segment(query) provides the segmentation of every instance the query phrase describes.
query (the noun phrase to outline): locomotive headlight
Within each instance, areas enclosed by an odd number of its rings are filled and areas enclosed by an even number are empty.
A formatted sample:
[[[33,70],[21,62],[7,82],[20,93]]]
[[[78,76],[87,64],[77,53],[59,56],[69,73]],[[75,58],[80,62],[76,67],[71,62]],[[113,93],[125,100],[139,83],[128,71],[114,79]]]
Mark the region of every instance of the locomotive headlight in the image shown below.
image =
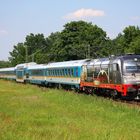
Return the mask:
[[[133,87],[128,87],[127,90],[129,92],[135,92],[137,90]]]
[[[125,78],[124,79],[124,83],[127,83],[128,80]]]
[[[124,83],[128,82],[126,81],[128,80],[124,79]]]

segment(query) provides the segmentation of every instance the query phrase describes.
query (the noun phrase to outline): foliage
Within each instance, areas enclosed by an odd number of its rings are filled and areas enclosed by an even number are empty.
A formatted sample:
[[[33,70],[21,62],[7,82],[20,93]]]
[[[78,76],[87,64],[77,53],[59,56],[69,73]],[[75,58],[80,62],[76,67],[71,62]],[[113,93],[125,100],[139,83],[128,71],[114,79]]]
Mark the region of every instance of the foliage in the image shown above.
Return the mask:
[[[93,58],[109,55],[108,54],[106,50],[108,46],[106,45],[109,40],[106,36],[106,32],[104,31],[96,25],[91,25],[93,24],[82,21],[74,22],[76,21],[68,23],[64,25],[64,29],[60,32],[53,33],[49,36],[46,39],[43,34],[36,34],[38,35],[31,34],[26,36],[26,39],[24,43],[18,43],[14,48],[12,52],[10,52],[11,57],[9,59],[12,64],[13,65],[17,65],[16,64],[25,62],[26,60],[26,52],[25,50],[27,46],[28,54],[28,61],[32,61],[33,60],[37,62],[38,63],[46,63],[52,61],[59,61],[74,60],[88,58],[90,57]]]
[[[25,63],[28,59],[28,62],[32,61],[36,61],[38,63],[44,63],[45,61],[45,57],[44,59],[47,49],[47,43],[45,38],[43,34],[39,34],[35,35],[33,34],[31,34],[26,36],[26,39],[24,43],[18,43],[18,44],[14,46],[14,48],[12,52],[10,52],[10,55],[9,60],[14,67],[16,64]],[[27,57],[25,56],[28,55]]]
[[[14,67],[16,64],[24,63],[25,61],[25,54],[26,56],[25,51],[25,47],[23,43],[17,43],[19,44],[15,45],[13,50],[14,51],[10,52],[11,57],[10,55],[9,60]]]
[[[28,62],[34,61],[38,63],[44,63],[61,61],[74,60],[89,58],[94,58],[107,57],[112,54],[117,55],[121,55],[127,53],[139,53],[140,55],[139,43],[140,45],[140,31],[139,27],[132,26],[126,27],[123,31],[123,33],[119,33],[117,37],[116,38],[112,40],[108,38],[105,31],[104,31],[96,25],[91,24],[93,23],[88,23],[84,21],[73,21],[64,25],[64,29],[60,32],[51,33],[48,37],[45,38],[43,34],[37,34],[35,35],[31,33],[31,34],[26,36],[25,42],[15,45],[13,50],[10,54],[9,60],[14,67],[17,64],[26,62],[28,58]],[[28,57],[25,57],[27,53]]]
[[[44,56],[47,52],[47,42],[43,34],[37,34],[35,35],[31,33],[31,34],[26,36],[26,39],[24,43],[28,50],[28,61],[36,61],[38,63],[44,63],[47,62],[42,60],[46,60],[44,58]]]
[[[75,94],[72,92],[54,89],[40,88],[36,86],[31,85],[17,84],[13,82],[5,81],[0,80],[0,139],[3,140],[53,140],[68,140],[66,139],[75,140],[116,140],[120,139],[127,140],[134,140],[139,139],[140,135],[139,131],[140,129],[140,123],[139,119],[140,113],[140,108],[136,107],[128,106],[125,104],[120,104],[110,100],[99,97],[94,96],[90,96],[79,94]]]
[[[128,52],[132,52],[136,54],[140,54],[140,36],[139,36],[135,38],[136,39],[132,41],[129,46]]]
[[[9,61],[0,61],[0,68],[4,68],[12,66],[11,65]]]
[[[61,33],[62,45],[60,51],[60,56],[64,57],[66,59],[64,60],[78,59],[82,59],[91,57],[94,58],[98,56],[99,57],[101,56],[100,52],[104,46],[106,39],[106,33],[100,28],[96,25],[92,25],[91,23],[87,23],[83,21],[77,21],[79,22],[74,22],[68,23],[63,27],[65,27],[63,31]]]
[[[126,27],[123,31],[123,34],[119,34],[114,41],[116,46],[116,50],[122,54],[123,52],[123,54],[128,53],[136,53],[140,54],[139,43],[140,39],[139,41],[140,37],[140,31],[139,27],[132,26],[128,26],[130,27]]]

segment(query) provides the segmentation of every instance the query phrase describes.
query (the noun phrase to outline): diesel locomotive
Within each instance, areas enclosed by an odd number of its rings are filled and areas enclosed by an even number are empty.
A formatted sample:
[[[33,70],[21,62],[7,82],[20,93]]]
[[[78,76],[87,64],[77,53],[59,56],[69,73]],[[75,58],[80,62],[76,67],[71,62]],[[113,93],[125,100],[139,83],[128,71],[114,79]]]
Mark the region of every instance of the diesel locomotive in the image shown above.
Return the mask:
[[[43,86],[61,87],[74,89],[79,91],[83,91],[89,94],[93,94],[95,93],[100,94],[104,94],[114,97],[112,98],[117,98],[117,97],[121,98],[140,99],[140,55],[128,54],[127,55],[117,56],[112,56],[108,58],[90,59],[77,60],[73,61],[57,62],[53,63],[43,64],[30,63],[20,64],[15,67],[9,68],[4,68],[0,69],[0,78],[8,79],[10,80],[14,80],[18,82],[26,82],[34,84],[45,85]]]

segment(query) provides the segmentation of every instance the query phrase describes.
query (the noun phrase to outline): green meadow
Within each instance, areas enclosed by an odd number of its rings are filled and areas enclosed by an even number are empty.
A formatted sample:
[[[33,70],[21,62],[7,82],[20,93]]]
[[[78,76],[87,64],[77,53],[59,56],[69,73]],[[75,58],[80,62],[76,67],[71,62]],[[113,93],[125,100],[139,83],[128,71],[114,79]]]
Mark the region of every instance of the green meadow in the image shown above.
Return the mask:
[[[101,97],[92,96],[81,94],[75,93],[71,91],[67,91],[54,89],[45,88],[27,84],[19,84],[14,82],[8,81],[0,80],[0,140],[140,140],[140,108],[135,106],[135,107],[128,105],[115,102],[111,100],[105,99]]]

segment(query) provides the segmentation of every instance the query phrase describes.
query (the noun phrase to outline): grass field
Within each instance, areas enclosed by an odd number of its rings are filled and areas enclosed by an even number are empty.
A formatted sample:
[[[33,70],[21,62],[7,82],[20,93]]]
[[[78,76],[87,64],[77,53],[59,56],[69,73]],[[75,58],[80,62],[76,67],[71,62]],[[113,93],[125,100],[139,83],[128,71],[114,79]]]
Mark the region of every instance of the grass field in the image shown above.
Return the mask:
[[[0,140],[140,140],[140,108],[136,107],[128,106],[124,104],[120,104],[100,97],[93,96],[89,96],[61,90],[42,88],[36,86],[30,85],[19,84],[12,82],[0,80]]]

